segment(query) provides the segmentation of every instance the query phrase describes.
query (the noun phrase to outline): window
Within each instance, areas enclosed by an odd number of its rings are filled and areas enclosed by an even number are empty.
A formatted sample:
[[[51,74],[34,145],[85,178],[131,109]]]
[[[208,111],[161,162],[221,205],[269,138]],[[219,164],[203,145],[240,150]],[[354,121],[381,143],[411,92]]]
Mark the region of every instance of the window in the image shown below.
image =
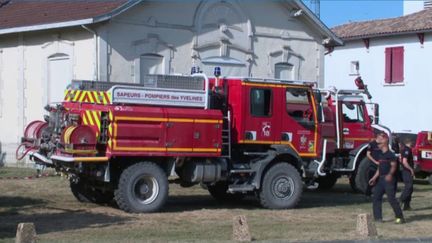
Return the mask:
[[[359,75],[360,64],[359,61],[351,61],[350,70],[350,74],[353,75]]]
[[[388,84],[393,84],[402,83],[404,79],[404,47],[393,47],[391,48],[386,48],[385,51],[385,83]]]
[[[297,88],[288,88],[286,91],[286,108],[288,115],[301,124],[313,124],[313,118],[314,116],[310,100],[309,92],[307,89]]]
[[[163,56],[162,56],[155,54],[147,54],[140,56],[140,73],[141,83],[143,83],[146,77],[146,75],[153,74],[164,74]]]
[[[272,95],[271,90],[267,89],[257,89],[253,88],[255,89],[251,89],[250,98],[250,106],[251,104],[250,110],[252,115],[257,116],[261,116],[266,117],[271,116],[271,111]]]
[[[275,77],[276,79],[293,80],[293,65],[288,63],[278,63],[276,64],[275,65]]]
[[[359,103],[355,103],[345,102],[342,106],[343,118],[344,122],[350,123],[354,123],[358,122],[363,123],[364,121],[364,117],[363,106],[360,104]]]

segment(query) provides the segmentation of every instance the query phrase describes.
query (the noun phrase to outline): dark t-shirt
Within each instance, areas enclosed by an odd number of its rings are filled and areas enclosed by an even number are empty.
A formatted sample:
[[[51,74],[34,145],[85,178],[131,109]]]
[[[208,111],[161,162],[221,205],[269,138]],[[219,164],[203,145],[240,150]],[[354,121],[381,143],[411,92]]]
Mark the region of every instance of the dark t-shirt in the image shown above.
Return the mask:
[[[397,164],[397,159],[394,153],[390,151],[388,151],[384,153],[382,152],[379,153],[377,161],[379,162],[379,174],[380,176],[384,176],[390,173],[391,169],[391,162],[396,162]]]
[[[381,152],[381,151],[378,146],[378,144],[375,140],[371,142],[370,142],[367,149],[371,154],[371,155],[375,160],[379,160],[377,159],[379,155]]]
[[[413,163],[413,157],[411,148],[410,148],[406,146],[402,149],[401,154],[401,159],[402,161],[405,157],[407,159],[408,163],[412,168],[414,164]],[[408,170],[408,169],[404,167],[406,166],[402,166],[404,170]]]

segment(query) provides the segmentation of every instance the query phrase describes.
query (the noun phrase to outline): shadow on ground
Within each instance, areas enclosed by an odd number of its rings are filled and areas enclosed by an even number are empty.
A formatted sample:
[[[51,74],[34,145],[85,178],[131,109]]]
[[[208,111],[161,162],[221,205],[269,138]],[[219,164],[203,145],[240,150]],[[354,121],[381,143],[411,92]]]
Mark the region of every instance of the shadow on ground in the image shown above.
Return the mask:
[[[241,200],[223,201],[218,201],[214,199],[209,195],[202,194],[204,195],[180,195],[170,196],[166,205],[163,210],[165,212],[177,212],[190,211],[204,209],[240,209],[253,210],[261,208],[259,201],[254,196],[250,195]],[[327,191],[311,190],[305,190],[299,203],[298,208],[330,207],[332,206],[351,205],[366,203],[371,203],[363,194],[354,193],[349,185],[337,185],[332,189]]]
[[[83,210],[71,210],[47,207],[47,202],[43,200],[21,197],[10,197],[0,196],[0,210],[6,208],[8,209],[0,211],[0,239],[15,237],[17,224],[24,222],[33,222],[36,227],[36,232],[40,234],[87,228],[92,227],[92,228],[105,227],[124,223],[131,219],[128,217],[107,215],[102,213],[94,213]],[[36,213],[29,213],[31,212],[38,212]]]

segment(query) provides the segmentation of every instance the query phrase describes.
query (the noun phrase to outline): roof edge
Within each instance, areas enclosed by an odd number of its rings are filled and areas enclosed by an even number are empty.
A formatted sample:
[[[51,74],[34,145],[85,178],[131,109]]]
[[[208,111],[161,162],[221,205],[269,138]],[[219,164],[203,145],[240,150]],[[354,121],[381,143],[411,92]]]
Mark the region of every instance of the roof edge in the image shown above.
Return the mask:
[[[74,20],[70,21],[59,22],[44,24],[16,27],[10,28],[0,29],[0,35],[35,31],[52,29],[70,27],[98,23],[109,20],[114,17],[126,11],[136,5],[143,1],[141,0],[130,0],[106,14],[98,16],[91,18]]]
[[[401,36],[413,34],[428,33],[432,33],[432,29],[424,29],[422,30],[414,30],[395,32],[387,33],[383,33],[366,35],[354,36],[345,38],[343,37],[339,37],[344,41],[352,41],[364,39],[373,38],[388,37],[397,36]]]
[[[0,35],[17,33],[24,32],[53,29],[60,28],[77,26],[82,25],[94,23],[92,18],[87,18],[89,19],[73,20],[74,21],[59,22],[46,24],[27,26],[17,27],[2,29],[0,29]]]
[[[344,42],[343,39],[342,39],[339,37],[317,17],[301,0],[294,0],[294,1],[306,14],[320,29],[322,29],[325,34],[335,42],[336,46],[342,46]]]

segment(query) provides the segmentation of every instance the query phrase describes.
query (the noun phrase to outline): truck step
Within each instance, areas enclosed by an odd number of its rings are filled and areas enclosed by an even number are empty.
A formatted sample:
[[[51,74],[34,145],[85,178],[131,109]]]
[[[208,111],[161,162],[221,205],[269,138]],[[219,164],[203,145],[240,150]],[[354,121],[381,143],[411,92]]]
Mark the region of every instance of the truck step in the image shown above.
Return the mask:
[[[244,173],[252,173],[256,172],[252,169],[234,169],[229,171],[231,172],[229,173],[237,173],[235,174]]]
[[[255,187],[252,185],[230,185],[228,188],[228,192],[232,193],[237,192],[247,192],[255,190]]]

